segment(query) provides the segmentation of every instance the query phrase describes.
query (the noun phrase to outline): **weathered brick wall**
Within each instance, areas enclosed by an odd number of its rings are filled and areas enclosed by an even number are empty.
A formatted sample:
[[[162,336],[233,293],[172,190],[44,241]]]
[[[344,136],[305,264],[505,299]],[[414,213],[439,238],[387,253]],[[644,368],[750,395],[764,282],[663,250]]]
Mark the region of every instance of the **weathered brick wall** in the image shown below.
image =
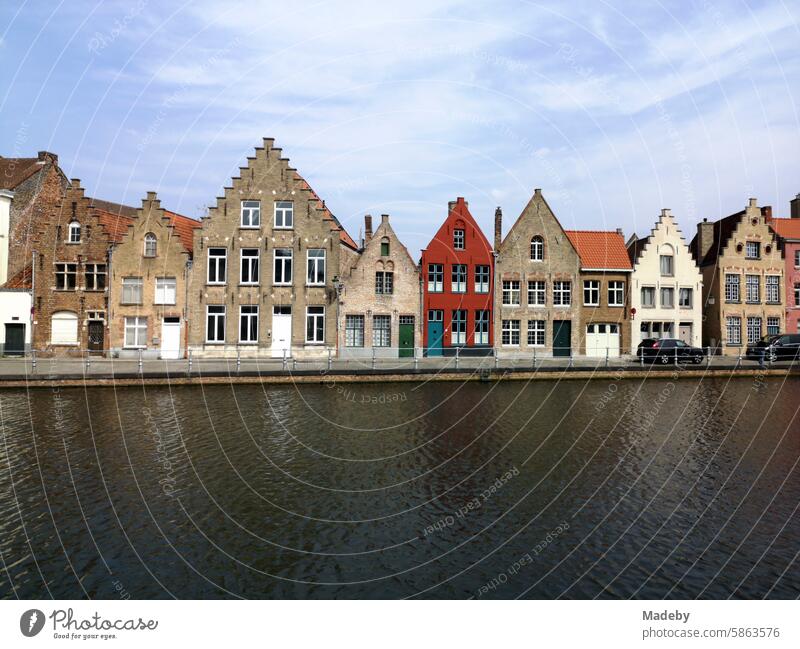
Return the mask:
[[[620,354],[631,354],[631,326],[629,312],[630,286],[630,273],[598,272],[586,272],[582,271],[576,289],[573,293],[573,301],[581,305],[580,345],[578,354],[586,354],[586,328],[589,323],[614,323],[619,325],[620,331]],[[584,280],[594,280],[600,282],[600,306],[584,306],[584,299],[583,284]],[[608,306],[608,286],[610,281],[622,281],[624,286],[625,306],[621,307]]]

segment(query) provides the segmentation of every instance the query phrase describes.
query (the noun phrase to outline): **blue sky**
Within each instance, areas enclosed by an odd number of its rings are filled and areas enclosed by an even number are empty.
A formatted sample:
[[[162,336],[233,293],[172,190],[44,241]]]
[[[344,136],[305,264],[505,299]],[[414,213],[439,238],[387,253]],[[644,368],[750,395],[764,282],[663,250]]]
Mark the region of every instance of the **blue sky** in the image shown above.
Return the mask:
[[[462,194],[489,237],[495,206],[503,206],[506,232],[537,186],[566,227],[647,232],[663,206],[671,208],[689,236],[702,217],[716,218],[741,209],[750,195],[786,216],[789,200],[800,191],[800,10],[794,2],[455,2],[448,0],[405,0],[401,3],[353,2],[157,2],[153,0],[32,2],[4,1],[0,7],[0,155],[24,157],[44,148],[57,153],[67,175],[81,178],[91,195],[137,205],[147,190],[157,190],[165,207],[198,217],[266,135],[273,138],[355,237],[366,213],[386,213],[414,255],[426,243],[446,214],[446,202]]]

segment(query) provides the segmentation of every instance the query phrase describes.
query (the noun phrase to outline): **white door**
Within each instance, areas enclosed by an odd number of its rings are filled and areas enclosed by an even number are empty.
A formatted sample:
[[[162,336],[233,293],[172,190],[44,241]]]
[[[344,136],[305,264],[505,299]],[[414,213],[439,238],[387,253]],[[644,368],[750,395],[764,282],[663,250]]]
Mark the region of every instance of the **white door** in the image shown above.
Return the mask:
[[[291,356],[291,337],[292,325],[291,306],[273,306],[272,333],[272,342],[271,347],[272,357],[287,357]]]
[[[586,355],[589,357],[606,357],[606,353],[610,357],[618,357],[620,354],[620,336],[618,324],[611,324],[598,323],[587,325],[586,340]]]
[[[180,358],[181,339],[181,329],[180,318],[176,317],[165,317],[162,322],[161,335],[161,344],[160,355],[162,359],[176,359]]]

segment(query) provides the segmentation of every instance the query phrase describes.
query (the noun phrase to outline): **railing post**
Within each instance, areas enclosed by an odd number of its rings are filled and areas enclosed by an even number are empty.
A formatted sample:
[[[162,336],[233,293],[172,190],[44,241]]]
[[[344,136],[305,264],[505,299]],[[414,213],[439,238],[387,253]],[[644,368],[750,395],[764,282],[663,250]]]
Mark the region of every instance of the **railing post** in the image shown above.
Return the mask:
[[[414,369],[417,370],[419,366],[419,357],[417,353],[417,349],[418,348],[414,347],[414,360],[413,358],[414,364]]]
[[[236,367],[237,375],[240,371],[241,361],[240,353],[240,349],[238,345],[237,346],[236,351],[237,355],[236,360]]]
[[[605,362],[605,367],[608,368],[609,362],[609,349],[610,348],[606,347]]]
[[[572,349],[570,348],[568,364],[568,368],[572,368],[573,364],[573,356]]]
[[[373,370],[376,369],[376,351],[374,345],[372,347],[371,367]]]
[[[678,362],[678,350],[676,346],[674,349],[674,363],[675,367],[677,367],[679,363]]]
[[[332,351],[329,347],[328,351],[327,360],[327,369],[330,371],[332,367]]]
[[[35,372],[37,363],[36,356],[36,350],[32,349],[31,353],[32,363],[32,372]]]
[[[497,348],[494,348],[493,352],[494,354],[494,364],[496,370],[499,366],[499,357]]]
[[[283,358],[282,362],[283,370],[286,371],[288,366],[287,365],[287,361],[286,348],[283,348]]]
[[[711,361],[711,349],[710,345],[707,349],[707,367],[710,367]]]
[[[87,371],[90,369],[90,353],[88,349],[86,352],[85,367]]]
[[[456,346],[455,353],[455,368],[458,369],[459,367],[459,354],[460,348]]]
[[[534,348],[533,351],[533,369],[536,369],[536,362],[537,358],[536,353],[536,348]]]
[[[138,364],[139,374],[143,373],[143,365],[142,352],[141,347],[138,351]]]
[[[188,352],[188,358],[187,375],[191,375],[192,369],[192,352],[190,349]]]
[[[742,358],[740,352],[737,357],[736,369],[738,369],[741,363]]]

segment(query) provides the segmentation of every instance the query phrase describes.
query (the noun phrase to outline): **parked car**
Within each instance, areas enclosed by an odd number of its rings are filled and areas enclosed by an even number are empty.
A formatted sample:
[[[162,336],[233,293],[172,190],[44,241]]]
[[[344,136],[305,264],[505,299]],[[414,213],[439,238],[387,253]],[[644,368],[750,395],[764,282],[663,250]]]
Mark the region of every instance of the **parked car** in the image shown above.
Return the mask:
[[[779,334],[765,336],[756,343],[748,346],[746,352],[746,357],[752,359],[758,359],[762,357],[766,360],[773,362],[780,360],[800,360],[800,334]]]
[[[646,338],[639,345],[637,351],[637,357],[649,360],[654,363],[659,361],[663,364],[674,363],[677,357],[677,362],[692,362],[698,364],[704,360],[706,355],[704,349],[691,346],[679,339],[667,338],[660,339]]]

